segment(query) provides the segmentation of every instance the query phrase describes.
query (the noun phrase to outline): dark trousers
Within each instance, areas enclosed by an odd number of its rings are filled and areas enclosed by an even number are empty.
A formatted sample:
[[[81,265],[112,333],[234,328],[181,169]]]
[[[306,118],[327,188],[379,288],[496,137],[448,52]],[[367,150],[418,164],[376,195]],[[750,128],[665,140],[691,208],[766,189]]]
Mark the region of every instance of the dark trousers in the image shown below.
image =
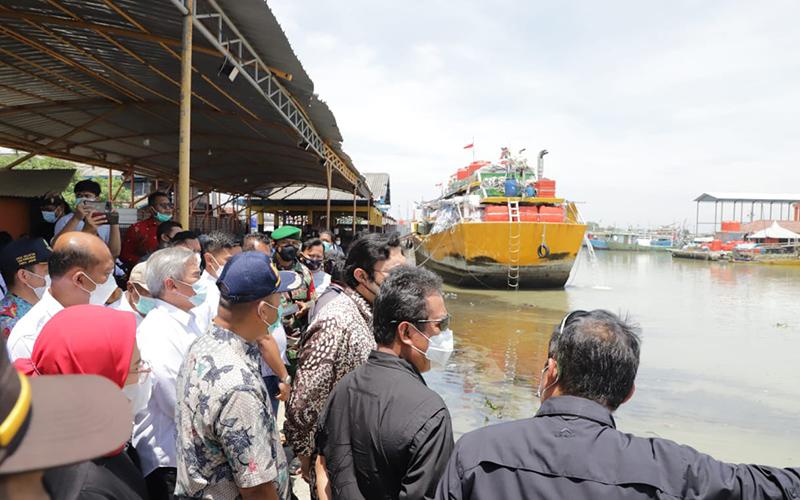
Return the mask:
[[[278,377],[274,375],[270,375],[263,377],[267,390],[270,400],[271,407],[273,412],[273,416],[277,419],[279,402],[281,402],[276,398],[280,393],[279,385],[280,381]]]
[[[150,500],[172,500],[176,498],[174,494],[176,483],[176,468],[165,468],[158,468],[145,477],[147,487]]]

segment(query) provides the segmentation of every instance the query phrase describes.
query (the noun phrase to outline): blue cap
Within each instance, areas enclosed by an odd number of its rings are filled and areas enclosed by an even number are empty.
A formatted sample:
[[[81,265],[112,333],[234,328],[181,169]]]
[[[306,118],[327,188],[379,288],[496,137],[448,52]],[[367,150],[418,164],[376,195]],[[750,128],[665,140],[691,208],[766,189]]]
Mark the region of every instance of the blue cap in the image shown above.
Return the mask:
[[[233,303],[245,303],[261,299],[271,294],[287,292],[297,289],[302,283],[300,276],[294,271],[278,271],[267,255],[257,251],[248,251],[236,255],[229,259],[216,282],[222,297],[226,300]]]
[[[0,258],[0,269],[5,273],[11,274],[26,266],[41,263],[47,263],[52,253],[52,249],[43,238],[23,238],[12,242],[3,248]]]

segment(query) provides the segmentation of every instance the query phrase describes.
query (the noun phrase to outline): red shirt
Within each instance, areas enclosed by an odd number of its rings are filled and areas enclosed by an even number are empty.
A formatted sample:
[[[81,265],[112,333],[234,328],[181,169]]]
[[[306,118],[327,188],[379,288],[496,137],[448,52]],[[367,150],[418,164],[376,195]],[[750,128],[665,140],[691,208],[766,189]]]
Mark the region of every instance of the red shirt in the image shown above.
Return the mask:
[[[132,267],[138,263],[142,257],[158,249],[157,233],[157,229],[160,223],[152,217],[133,224],[127,230],[121,248],[120,258],[128,267]]]

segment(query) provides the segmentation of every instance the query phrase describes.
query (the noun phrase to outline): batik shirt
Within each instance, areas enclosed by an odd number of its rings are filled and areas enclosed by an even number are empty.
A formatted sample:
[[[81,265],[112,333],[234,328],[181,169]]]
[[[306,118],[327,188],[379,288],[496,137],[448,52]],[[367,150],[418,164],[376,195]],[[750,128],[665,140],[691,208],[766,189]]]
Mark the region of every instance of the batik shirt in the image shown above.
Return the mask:
[[[0,333],[7,339],[18,320],[26,314],[32,308],[32,304],[13,293],[9,292],[0,302]]]
[[[288,499],[289,480],[287,463],[281,445],[276,423],[270,409],[267,391],[259,371],[259,350],[257,344],[248,342],[232,332],[213,324],[209,330],[191,345],[181,368],[177,383],[178,402],[176,412],[176,422],[178,430],[176,495],[185,497],[230,500],[241,498],[238,488],[250,488],[274,481],[280,499]]]

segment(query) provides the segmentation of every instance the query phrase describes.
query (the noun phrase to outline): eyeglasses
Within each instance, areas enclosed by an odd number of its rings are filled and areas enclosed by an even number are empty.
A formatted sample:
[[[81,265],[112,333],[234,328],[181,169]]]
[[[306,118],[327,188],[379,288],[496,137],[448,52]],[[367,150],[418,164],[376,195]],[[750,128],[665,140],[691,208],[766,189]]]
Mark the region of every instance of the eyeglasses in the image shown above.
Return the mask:
[[[588,314],[588,312],[584,310],[574,310],[565,315],[560,324],[559,332],[559,336],[562,335],[565,327],[570,321],[574,317],[576,318]]]
[[[393,320],[389,322],[393,324],[398,324],[404,321],[414,324],[433,323],[441,331],[449,329],[449,325],[452,317],[448,315],[443,318],[427,320]]]
[[[146,378],[152,371],[151,366],[147,360],[139,359],[136,363],[133,369],[129,371],[129,374],[136,374],[140,375],[142,379]]]

